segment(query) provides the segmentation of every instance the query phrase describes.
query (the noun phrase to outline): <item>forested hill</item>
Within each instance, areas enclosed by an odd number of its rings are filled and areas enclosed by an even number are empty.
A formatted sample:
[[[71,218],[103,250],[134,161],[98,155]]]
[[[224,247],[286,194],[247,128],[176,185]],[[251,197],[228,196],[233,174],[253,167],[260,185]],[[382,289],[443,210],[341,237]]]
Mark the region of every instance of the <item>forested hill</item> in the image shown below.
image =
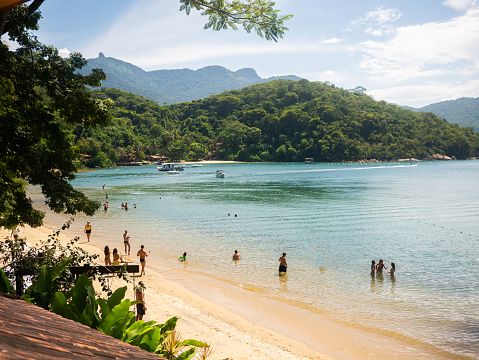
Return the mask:
[[[418,113],[381,101],[376,101],[363,93],[361,88],[349,91],[325,83],[315,82],[278,80],[216,95],[202,100],[163,107],[150,100],[114,89],[106,89],[94,92],[100,97],[111,97],[115,102],[111,125],[103,129],[85,129],[77,126],[72,135],[82,153],[95,156],[101,151],[101,159],[106,155],[112,157],[114,152],[137,154],[140,159],[146,155],[159,153],[175,159],[194,160],[211,157],[228,160],[257,161],[303,161],[307,157],[313,157],[317,161],[355,161],[365,159],[389,160],[412,157],[422,159],[436,153],[463,159],[479,156],[479,134],[470,129],[451,124],[431,113]]]
[[[255,84],[267,82],[278,79],[299,80],[300,78],[293,75],[272,77],[264,79],[257,75],[254,69],[245,68],[234,72],[220,66],[210,66],[196,70],[186,69],[164,70],[146,71],[132,64],[113,58],[105,57],[101,52],[99,58],[88,59],[88,64],[79,72],[84,75],[90,73],[93,68],[103,69],[108,79],[102,82],[104,87],[119,89],[143,96],[156,101],[161,104],[172,104],[205,98],[211,95],[235,89],[240,89]]]
[[[472,127],[477,131],[479,131],[479,98],[460,98],[456,100],[450,100],[432,104],[413,110],[423,112],[432,112],[452,123],[456,123],[465,127]]]

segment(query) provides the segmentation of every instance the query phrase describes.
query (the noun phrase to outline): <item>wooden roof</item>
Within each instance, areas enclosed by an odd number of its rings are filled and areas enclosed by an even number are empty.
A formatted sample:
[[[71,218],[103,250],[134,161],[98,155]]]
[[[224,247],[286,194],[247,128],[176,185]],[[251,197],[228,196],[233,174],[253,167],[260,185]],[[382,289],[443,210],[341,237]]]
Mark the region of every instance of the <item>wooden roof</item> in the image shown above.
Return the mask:
[[[29,0],[0,0],[0,12],[2,12],[13,8],[26,2],[31,1]]]
[[[0,359],[125,359],[155,360],[164,359],[159,356],[113,338],[79,323],[67,319],[21,300],[14,299],[0,292]]]

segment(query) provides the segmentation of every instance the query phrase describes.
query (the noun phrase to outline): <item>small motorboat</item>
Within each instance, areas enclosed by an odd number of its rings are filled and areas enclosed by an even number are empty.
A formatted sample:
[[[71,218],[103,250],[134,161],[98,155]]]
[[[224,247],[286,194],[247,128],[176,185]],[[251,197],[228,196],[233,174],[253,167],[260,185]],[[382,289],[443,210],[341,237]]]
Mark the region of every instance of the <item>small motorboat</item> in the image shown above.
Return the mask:
[[[201,167],[203,167],[203,165],[198,163],[195,163],[191,165],[192,168]]]
[[[217,170],[216,173],[216,177],[219,178],[224,178],[225,176],[225,174],[223,170]]]
[[[180,171],[176,170],[169,170],[165,172],[168,174],[166,175],[173,175],[180,174]]]

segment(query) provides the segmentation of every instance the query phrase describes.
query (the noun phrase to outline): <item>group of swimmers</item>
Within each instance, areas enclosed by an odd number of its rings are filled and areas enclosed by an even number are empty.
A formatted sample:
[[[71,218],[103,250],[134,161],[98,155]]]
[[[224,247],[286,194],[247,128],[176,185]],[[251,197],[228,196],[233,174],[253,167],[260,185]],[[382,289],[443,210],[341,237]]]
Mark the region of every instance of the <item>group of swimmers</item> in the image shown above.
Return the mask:
[[[121,209],[128,210],[129,208],[129,207],[128,203],[123,203],[122,201],[121,207],[120,205]],[[137,209],[136,208],[136,204],[133,204],[133,208]]]
[[[389,268],[385,265],[383,260],[381,259],[377,265],[375,261],[376,260],[372,260],[371,265],[371,276],[375,276],[376,272],[377,274],[381,274],[383,273],[383,269],[387,269]],[[390,273],[392,277],[393,276],[395,275],[395,262],[394,264],[392,261],[390,270],[387,272]]]

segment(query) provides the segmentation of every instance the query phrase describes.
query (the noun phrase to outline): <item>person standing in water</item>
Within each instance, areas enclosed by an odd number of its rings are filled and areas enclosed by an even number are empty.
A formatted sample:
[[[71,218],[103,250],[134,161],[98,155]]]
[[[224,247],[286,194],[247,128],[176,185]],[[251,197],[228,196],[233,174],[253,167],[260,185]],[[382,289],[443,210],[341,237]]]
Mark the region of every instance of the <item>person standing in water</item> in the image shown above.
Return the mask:
[[[391,277],[394,277],[395,275],[395,263],[391,263],[391,267],[390,271],[387,272],[390,273]]]
[[[384,263],[382,259],[381,259],[377,265],[376,268],[377,273],[383,274],[382,273],[383,269],[388,269],[388,267],[384,265]]]
[[[127,231],[126,229],[123,235],[124,240],[125,254],[130,255],[130,236]]]
[[[287,253],[285,252],[284,251],[282,255],[279,259],[280,264],[279,267],[279,273],[286,273],[287,271],[287,266],[286,257]]]
[[[372,260],[371,265],[371,276],[374,276],[375,274],[376,269],[376,265],[375,260]]]
[[[90,242],[90,237],[92,228],[90,222],[91,221],[87,221],[87,225],[86,223],[84,231],[86,234],[88,242]]]
[[[145,275],[146,258],[148,255],[148,254],[144,249],[144,245],[141,245],[141,248],[136,255],[140,257],[141,271],[140,276]]]
[[[136,321],[142,320],[143,319],[143,315],[145,315],[146,307],[145,296],[144,291],[146,288],[143,282],[141,280],[135,288],[135,300],[138,301],[142,301],[141,303],[137,303],[136,305],[137,309]]]
[[[232,258],[235,262],[236,261],[241,259],[241,254],[238,253],[238,250],[235,250],[235,251]]]

